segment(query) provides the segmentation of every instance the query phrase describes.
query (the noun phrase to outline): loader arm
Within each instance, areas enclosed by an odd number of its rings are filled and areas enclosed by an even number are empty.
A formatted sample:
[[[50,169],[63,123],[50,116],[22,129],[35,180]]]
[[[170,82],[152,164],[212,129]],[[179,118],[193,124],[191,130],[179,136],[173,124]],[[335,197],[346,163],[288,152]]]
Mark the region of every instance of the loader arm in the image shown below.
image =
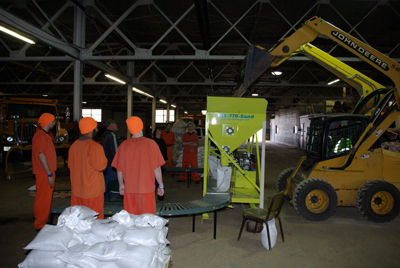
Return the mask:
[[[289,57],[297,50],[304,45],[311,42],[319,36],[324,36],[334,41],[388,77],[392,80],[396,89],[395,94],[395,98],[400,111],[399,93],[400,87],[400,64],[378,51],[354,37],[326,21],[318,17],[314,17],[305,22],[305,25],[300,28],[290,36],[284,39],[272,50],[268,53],[275,57],[270,66],[276,66]]]

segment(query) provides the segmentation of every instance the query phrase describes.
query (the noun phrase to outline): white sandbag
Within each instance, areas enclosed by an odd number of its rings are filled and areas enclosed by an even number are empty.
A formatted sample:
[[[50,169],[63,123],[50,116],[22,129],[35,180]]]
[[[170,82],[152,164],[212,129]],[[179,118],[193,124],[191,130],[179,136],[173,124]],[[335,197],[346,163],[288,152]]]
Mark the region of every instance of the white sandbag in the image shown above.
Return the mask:
[[[56,258],[55,259],[55,254],[56,254],[60,253],[56,251],[42,250],[32,250],[25,259],[22,263],[18,264],[18,268],[52,268],[56,267],[59,268],[63,268],[67,266],[67,264]]]
[[[32,249],[45,250],[49,250],[54,251],[61,250],[61,251],[66,249],[73,235],[73,230],[65,226],[61,226],[45,225],[36,236],[24,249],[27,250]]]
[[[164,245],[160,245],[158,248],[157,252],[156,252],[155,256],[158,261],[158,265],[161,267],[166,267],[166,265],[170,260],[171,249],[168,246]]]
[[[166,238],[168,232],[168,228],[164,227],[160,229],[144,227],[135,227],[126,230],[122,238],[124,242],[130,245],[141,245],[153,247],[153,246],[157,246],[161,244],[169,244],[169,242]]]
[[[134,246],[128,246],[127,249],[127,253],[128,257],[127,258],[123,258],[116,261],[115,264],[118,268],[150,268],[155,260],[155,253],[157,249],[157,247],[151,247],[140,245],[136,245]]]
[[[230,187],[231,178],[232,172],[232,168],[230,167],[222,167],[220,163],[220,161],[217,157],[210,155],[208,158],[208,163],[209,165],[212,178],[217,180],[217,187],[213,188],[218,192],[226,192]]]
[[[75,225],[73,229],[77,232],[79,233],[83,233],[90,232],[91,228],[92,225],[94,221],[90,220],[78,220],[77,224]]]
[[[79,264],[83,261],[81,261],[85,256],[83,255],[84,253],[90,246],[82,244],[83,245],[78,245],[71,247],[66,250],[62,252],[59,252],[54,256],[58,259],[68,264],[75,265],[79,267],[83,267]],[[94,268],[97,263],[97,260],[93,260],[93,266],[90,262],[88,267],[92,267]]]
[[[217,169],[217,191],[220,192],[226,192],[230,187],[232,172],[232,168],[230,167],[224,167],[218,166]]]
[[[78,224],[79,220],[83,220],[92,221],[96,219],[98,214],[98,213],[89,208],[85,206],[80,206],[76,205],[78,206],[71,206],[66,208],[61,214],[58,218],[57,226],[58,225],[65,225],[73,229]]]
[[[268,221],[268,229],[269,227],[271,249],[275,246],[277,239],[277,229],[275,225],[275,218]],[[261,241],[264,247],[268,250],[269,250],[268,240],[268,236],[265,223],[263,223],[263,228],[261,232]]]
[[[125,210],[121,210],[120,212],[113,215],[112,218],[112,219],[120,224],[125,226],[128,228],[135,226],[135,221],[138,215],[130,214]]]
[[[149,227],[161,229],[163,227],[168,223],[168,220],[153,214],[144,213],[144,214],[139,215],[135,220],[135,227]]]
[[[67,248],[68,248],[78,245],[84,244],[84,241],[81,234],[77,232],[73,231],[73,235],[69,243],[68,244]]]
[[[95,244],[100,243],[106,242],[106,240],[102,237],[100,237],[96,235],[92,232],[88,232],[90,233],[81,233],[80,235],[83,240],[83,244],[91,246]]]
[[[82,255],[92,257],[100,261],[105,262],[112,262],[118,260],[118,259],[127,258],[127,245],[125,242],[119,241],[110,241],[112,242],[108,242],[98,243],[88,248]]]
[[[121,240],[123,233],[125,232],[126,226],[122,225],[115,221],[111,219],[107,219],[103,220],[98,220],[94,221],[91,227],[91,230],[93,234],[101,238],[105,241],[108,241]]]
[[[219,160],[220,161],[216,156],[210,155],[208,158],[208,163],[210,170],[211,174],[212,175],[208,177],[211,177],[216,180],[218,176],[217,175],[217,168],[219,164]]]

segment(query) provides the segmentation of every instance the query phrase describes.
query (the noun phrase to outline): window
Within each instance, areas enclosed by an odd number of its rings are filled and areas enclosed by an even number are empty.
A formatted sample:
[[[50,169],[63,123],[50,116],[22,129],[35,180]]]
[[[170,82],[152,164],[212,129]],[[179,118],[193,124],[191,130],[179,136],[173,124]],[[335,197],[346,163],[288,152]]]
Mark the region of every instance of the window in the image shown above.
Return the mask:
[[[165,110],[157,109],[155,115],[155,123],[166,123],[168,121],[172,122],[175,121],[175,112],[174,110],[170,110],[169,113],[170,113],[169,120],[167,120],[167,110]]]
[[[98,122],[102,122],[102,109],[82,109],[82,117],[91,117],[97,121]]]

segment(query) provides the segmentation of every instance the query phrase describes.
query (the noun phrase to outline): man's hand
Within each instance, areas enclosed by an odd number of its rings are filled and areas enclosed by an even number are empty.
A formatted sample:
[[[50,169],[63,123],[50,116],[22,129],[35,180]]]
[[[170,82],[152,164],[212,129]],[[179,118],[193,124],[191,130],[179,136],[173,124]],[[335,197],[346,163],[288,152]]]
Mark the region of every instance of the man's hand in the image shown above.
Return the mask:
[[[124,195],[124,184],[121,185],[120,183],[119,190],[120,195]]]
[[[55,183],[54,176],[50,176],[52,177],[48,177],[48,181],[49,185],[53,185]]]
[[[157,193],[159,196],[163,196],[164,194],[164,189],[162,189],[158,188]]]

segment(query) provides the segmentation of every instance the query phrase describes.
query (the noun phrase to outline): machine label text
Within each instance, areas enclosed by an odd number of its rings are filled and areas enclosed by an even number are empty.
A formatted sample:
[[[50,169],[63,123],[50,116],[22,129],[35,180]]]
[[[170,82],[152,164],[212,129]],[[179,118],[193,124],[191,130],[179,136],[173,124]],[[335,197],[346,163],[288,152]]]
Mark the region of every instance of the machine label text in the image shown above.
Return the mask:
[[[332,31],[331,34],[343,43],[374,63],[376,65],[380,67],[384,70],[387,71],[389,70],[388,64],[366,49],[359,45],[358,44],[341,33],[337,31]]]

